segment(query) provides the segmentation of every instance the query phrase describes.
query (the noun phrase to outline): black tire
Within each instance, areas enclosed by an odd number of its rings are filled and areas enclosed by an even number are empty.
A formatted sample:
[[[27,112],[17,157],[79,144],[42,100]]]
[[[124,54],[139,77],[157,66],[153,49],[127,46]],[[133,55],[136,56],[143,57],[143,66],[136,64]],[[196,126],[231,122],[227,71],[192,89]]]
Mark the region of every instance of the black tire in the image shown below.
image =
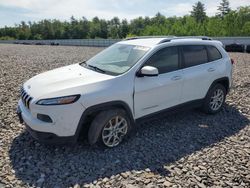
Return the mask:
[[[132,129],[132,124],[130,119],[126,112],[122,109],[110,109],[112,110],[103,111],[96,115],[90,126],[88,134],[88,140],[91,145],[97,144],[99,146],[104,146],[110,148],[117,146],[124,140],[127,138]],[[126,120],[127,129],[126,134],[123,136],[121,136],[121,140],[117,145],[111,146],[106,144],[104,139],[103,136],[104,132],[104,128],[110,125],[109,122],[110,120],[111,122],[113,121],[115,117],[120,117],[120,121],[122,118],[125,122]]]
[[[250,53],[250,45],[247,45],[246,50],[247,53]]]
[[[226,98],[226,90],[224,86],[220,84],[215,84],[217,85],[212,86],[212,88],[210,88],[205,98],[202,108],[203,111],[208,114],[214,114],[220,111],[222,108]],[[211,103],[213,99],[212,98],[217,90],[218,93],[218,91],[222,91],[223,99],[221,103],[218,108],[218,109],[212,107]]]

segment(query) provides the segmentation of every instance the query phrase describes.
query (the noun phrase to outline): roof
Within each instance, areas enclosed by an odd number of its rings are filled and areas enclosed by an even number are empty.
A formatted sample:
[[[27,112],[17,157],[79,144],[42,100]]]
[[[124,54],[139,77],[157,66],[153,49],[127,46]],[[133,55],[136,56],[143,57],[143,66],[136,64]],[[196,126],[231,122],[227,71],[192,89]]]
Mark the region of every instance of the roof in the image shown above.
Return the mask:
[[[194,42],[208,43],[215,42],[215,41],[208,37],[202,36],[194,36],[182,37],[169,36],[165,37],[141,37],[129,38],[124,40],[118,43],[123,44],[137,45],[140,46],[153,47],[158,45],[162,43],[168,42],[175,43],[179,43],[188,42],[186,43]]]
[[[155,38],[151,37],[153,38],[143,38],[128,40],[124,40],[118,43],[125,44],[136,45],[143,46],[152,47],[156,45],[163,40],[167,38]]]

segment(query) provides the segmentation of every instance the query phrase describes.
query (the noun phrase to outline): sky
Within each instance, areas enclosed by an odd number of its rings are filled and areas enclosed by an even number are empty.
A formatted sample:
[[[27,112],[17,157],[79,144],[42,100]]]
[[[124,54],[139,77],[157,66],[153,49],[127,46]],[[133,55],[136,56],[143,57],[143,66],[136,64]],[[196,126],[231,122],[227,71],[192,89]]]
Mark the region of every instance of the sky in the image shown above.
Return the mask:
[[[159,12],[168,17],[173,16],[182,16],[190,13],[192,7],[198,0],[0,0],[0,27],[9,26],[13,26],[20,23],[22,21],[38,21],[44,19],[58,19],[62,21],[67,20],[72,16],[78,19],[84,17],[91,20],[93,17],[98,16],[99,18],[110,19],[116,16],[121,19],[125,18],[129,20],[141,16],[147,16],[152,17],[158,12]],[[214,15],[217,11],[217,7],[222,0],[200,0],[205,4],[207,15],[210,16]],[[245,6],[250,5],[250,0],[230,0],[230,6],[233,10],[241,6]]]

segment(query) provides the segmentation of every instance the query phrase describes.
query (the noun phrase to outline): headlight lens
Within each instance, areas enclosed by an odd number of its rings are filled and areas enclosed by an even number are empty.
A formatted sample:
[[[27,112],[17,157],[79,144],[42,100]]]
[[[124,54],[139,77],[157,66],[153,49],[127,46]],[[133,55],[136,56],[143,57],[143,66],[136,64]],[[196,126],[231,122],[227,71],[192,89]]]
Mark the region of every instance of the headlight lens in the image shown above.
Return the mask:
[[[57,97],[58,98],[43,99],[39,100],[36,104],[41,105],[59,105],[70,104],[76,102],[80,97],[80,95],[70,95],[72,96]]]

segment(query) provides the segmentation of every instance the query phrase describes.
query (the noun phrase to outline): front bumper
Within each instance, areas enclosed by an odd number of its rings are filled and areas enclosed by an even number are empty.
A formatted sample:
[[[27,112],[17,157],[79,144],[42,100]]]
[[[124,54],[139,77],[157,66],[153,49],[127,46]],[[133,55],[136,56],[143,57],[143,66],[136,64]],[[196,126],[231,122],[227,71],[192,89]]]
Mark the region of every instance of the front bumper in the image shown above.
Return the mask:
[[[53,106],[49,107],[45,107],[46,109],[39,106],[30,110],[26,107],[20,99],[17,109],[17,114],[21,123],[24,123],[28,132],[29,132],[31,136],[40,142],[43,143],[59,144],[72,143],[77,141],[77,136],[76,132],[80,118],[84,109],[81,104],[75,104],[71,106],[65,107],[60,108],[60,106],[53,107]],[[36,113],[47,113],[53,117],[53,123],[44,122],[36,118]],[[75,111],[79,113],[72,113],[72,110],[77,110]],[[58,113],[58,117],[56,116]],[[63,116],[62,114],[63,111]]]
[[[36,131],[32,129],[26,124],[25,123],[26,129],[34,139],[41,143],[48,144],[70,144],[75,143],[77,142],[77,138],[76,135],[72,136],[64,137],[57,136],[57,135],[52,133],[42,132]]]

